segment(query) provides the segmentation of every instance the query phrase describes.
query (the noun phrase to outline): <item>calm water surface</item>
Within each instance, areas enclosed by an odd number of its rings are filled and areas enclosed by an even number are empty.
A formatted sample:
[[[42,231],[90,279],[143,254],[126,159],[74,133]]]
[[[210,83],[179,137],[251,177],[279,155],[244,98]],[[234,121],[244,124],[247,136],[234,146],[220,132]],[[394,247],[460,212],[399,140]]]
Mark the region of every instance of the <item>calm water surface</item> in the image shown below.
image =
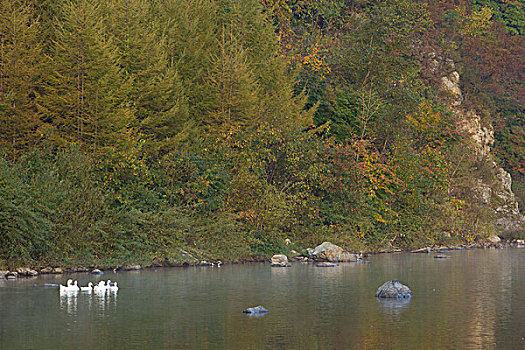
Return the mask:
[[[220,268],[202,267],[162,269],[136,272],[107,273],[101,277],[84,274],[61,276],[43,276],[26,280],[0,282],[0,349],[323,349],[525,349],[525,248],[499,250],[479,250],[451,252],[451,259],[434,259],[432,254],[393,254],[373,256],[370,264],[347,263],[335,268],[319,268],[309,264],[295,264],[290,268],[271,268],[265,264],[227,265]],[[115,294],[101,296],[85,294],[61,297],[56,289],[33,286],[45,283],[64,283],[68,278],[78,279],[81,286],[101,278],[119,281],[120,290]],[[373,296],[379,285],[390,279],[397,279],[409,285],[415,297],[409,302],[380,302]],[[244,308],[263,304],[271,312],[260,319],[242,314]]]

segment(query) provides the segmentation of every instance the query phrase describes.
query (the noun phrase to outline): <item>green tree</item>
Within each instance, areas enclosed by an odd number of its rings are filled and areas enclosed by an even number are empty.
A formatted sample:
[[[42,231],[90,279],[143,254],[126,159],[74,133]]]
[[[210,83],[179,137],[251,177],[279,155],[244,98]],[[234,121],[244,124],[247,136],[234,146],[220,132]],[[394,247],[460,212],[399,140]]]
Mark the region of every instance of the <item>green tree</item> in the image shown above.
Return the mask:
[[[129,105],[130,80],[125,75],[117,63],[119,58],[111,35],[103,25],[107,13],[98,1],[90,0],[72,0],[64,2],[56,18],[56,41],[53,48],[51,66],[53,70],[53,75],[43,99],[44,114],[54,129],[50,138],[62,146],[72,141],[88,146],[107,146],[124,145],[127,141],[127,131],[134,117]]]
[[[20,0],[1,0],[0,5],[0,135],[0,147],[8,148],[9,153],[16,153],[24,151],[33,146],[40,138],[38,130],[40,126],[38,99],[42,91],[43,75],[43,69],[46,59],[43,54],[42,45],[39,36],[41,25],[40,20],[32,13],[36,10],[30,1]]]
[[[150,19],[160,16],[161,10],[158,3],[144,0],[127,0],[123,1],[109,2],[104,5],[108,15],[105,19],[104,25],[113,38],[113,43],[117,49],[118,64],[124,77],[130,81],[129,101],[136,118],[133,126],[140,137],[150,141],[148,147],[155,150],[172,146],[173,140],[183,129],[188,120],[188,106],[181,78],[176,69],[175,63],[170,55],[166,30],[162,27],[168,27],[170,22],[165,19],[156,22]]]

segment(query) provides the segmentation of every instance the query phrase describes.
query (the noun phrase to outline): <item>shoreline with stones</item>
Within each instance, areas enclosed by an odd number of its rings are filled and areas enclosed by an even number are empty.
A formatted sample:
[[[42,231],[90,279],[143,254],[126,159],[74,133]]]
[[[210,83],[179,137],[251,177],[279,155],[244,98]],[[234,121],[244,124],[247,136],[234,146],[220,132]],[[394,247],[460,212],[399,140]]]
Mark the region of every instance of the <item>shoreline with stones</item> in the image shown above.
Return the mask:
[[[20,278],[29,278],[49,274],[58,275],[74,273],[81,273],[102,274],[106,271],[136,271],[144,269],[178,267],[205,266],[219,266],[223,264],[268,263],[273,267],[290,267],[292,262],[297,263],[312,263],[319,267],[335,267],[340,262],[363,262],[366,257],[377,254],[394,253],[442,253],[455,250],[488,249],[488,248],[499,249],[514,247],[525,247],[525,240],[503,241],[495,235],[482,242],[470,243],[455,245],[433,245],[418,249],[403,249],[392,247],[381,248],[374,251],[351,252],[329,242],[324,242],[315,248],[307,248],[301,253],[292,250],[290,254],[274,254],[271,259],[260,257],[235,261],[213,261],[201,260],[182,250],[181,254],[192,257],[186,261],[172,261],[166,260],[145,265],[135,264],[126,264],[114,266],[100,265],[95,264],[86,266],[81,265],[32,267],[34,266],[19,267],[15,270],[0,270],[0,280],[16,280]],[[445,256],[438,254],[434,258],[444,258]]]

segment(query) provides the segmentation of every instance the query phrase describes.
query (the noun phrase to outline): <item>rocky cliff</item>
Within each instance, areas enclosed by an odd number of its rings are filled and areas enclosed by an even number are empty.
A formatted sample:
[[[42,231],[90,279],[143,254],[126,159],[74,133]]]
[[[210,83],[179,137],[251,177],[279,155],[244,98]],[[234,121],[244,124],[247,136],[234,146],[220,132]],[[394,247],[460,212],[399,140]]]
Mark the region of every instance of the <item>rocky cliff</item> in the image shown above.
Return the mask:
[[[525,218],[520,212],[517,200],[512,190],[512,180],[511,175],[496,163],[492,150],[495,141],[494,136],[494,130],[492,124],[486,122],[486,118],[482,118],[477,112],[464,106],[464,98],[460,86],[460,76],[456,69],[453,61],[446,59],[441,59],[434,54],[430,61],[431,70],[442,73],[439,87],[446,97],[449,108],[456,116],[460,126],[470,137],[472,146],[477,162],[483,164],[485,169],[485,174],[475,179],[473,191],[479,201],[487,205],[496,217],[496,223],[503,231],[514,230],[524,227]]]

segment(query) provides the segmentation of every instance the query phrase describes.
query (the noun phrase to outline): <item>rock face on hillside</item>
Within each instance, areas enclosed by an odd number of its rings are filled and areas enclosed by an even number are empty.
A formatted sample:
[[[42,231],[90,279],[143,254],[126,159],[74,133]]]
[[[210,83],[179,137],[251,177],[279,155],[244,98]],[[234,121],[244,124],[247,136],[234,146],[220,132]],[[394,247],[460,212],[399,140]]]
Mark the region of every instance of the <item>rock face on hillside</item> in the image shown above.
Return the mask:
[[[485,175],[474,180],[475,184],[473,191],[481,202],[487,205],[494,212],[496,219],[496,223],[502,230],[513,230],[522,227],[525,223],[525,217],[520,213],[517,200],[512,190],[512,180],[511,175],[496,163],[492,150],[495,141],[493,125],[483,122],[482,118],[475,111],[465,108],[463,102],[463,95],[460,88],[460,76],[456,69],[453,61],[437,57],[435,53],[430,53],[430,70],[442,73],[440,88],[443,94],[448,95],[450,110],[456,114],[459,125],[470,136],[476,159],[485,167]]]

